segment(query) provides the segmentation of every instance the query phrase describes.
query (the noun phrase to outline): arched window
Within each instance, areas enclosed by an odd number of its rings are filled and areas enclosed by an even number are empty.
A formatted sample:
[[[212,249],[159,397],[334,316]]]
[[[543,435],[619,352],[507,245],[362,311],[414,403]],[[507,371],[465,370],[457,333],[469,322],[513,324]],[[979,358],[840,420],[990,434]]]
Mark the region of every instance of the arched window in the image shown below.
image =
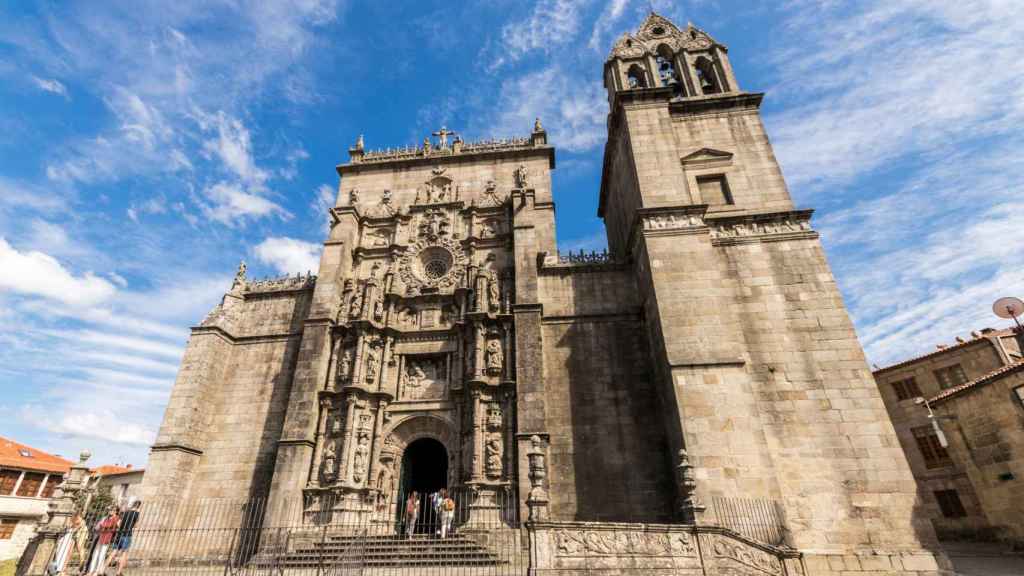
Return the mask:
[[[645,69],[641,66],[637,64],[633,64],[627,71],[627,80],[629,89],[642,88],[647,88],[646,74]]]
[[[675,67],[674,56],[670,48],[663,44],[657,48],[655,59],[658,73],[662,86],[667,86],[672,87],[677,95],[683,94],[683,84],[679,75]]]
[[[696,73],[699,85],[703,94],[716,94],[722,91],[718,82],[713,63],[705,57],[701,56],[696,60],[695,65]]]

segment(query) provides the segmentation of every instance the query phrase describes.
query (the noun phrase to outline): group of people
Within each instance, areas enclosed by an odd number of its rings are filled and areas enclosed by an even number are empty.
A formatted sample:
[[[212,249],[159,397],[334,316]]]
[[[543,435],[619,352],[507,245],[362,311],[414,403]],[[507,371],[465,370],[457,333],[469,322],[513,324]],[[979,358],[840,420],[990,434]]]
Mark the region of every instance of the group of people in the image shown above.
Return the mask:
[[[404,530],[407,537],[411,537],[415,531],[418,524],[425,527],[431,532],[443,538],[447,538],[451,531],[452,524],[455,516],[456,504],[453,498],[448,494],[447,490],[443,488],[429,496],[429,507],[426,511],[427,518],[420,518],[421,499],[417,491],[411,492],[405,502],[404,509]]]
[[[54,559],[49,568],[50,576],[65,576],[73,558],[78,559],[79,573],[88,576],[98,576],[106,574],[110,566],[116,566],[116,576],[121,576],[125,569],[135,527],[138,522],[141,503],[137,500],[130,503],[122,509],[115,505],[110,507],[106,514],[91,526],[79,513],[75,513],[72,517],[67,531],[59,539]]]

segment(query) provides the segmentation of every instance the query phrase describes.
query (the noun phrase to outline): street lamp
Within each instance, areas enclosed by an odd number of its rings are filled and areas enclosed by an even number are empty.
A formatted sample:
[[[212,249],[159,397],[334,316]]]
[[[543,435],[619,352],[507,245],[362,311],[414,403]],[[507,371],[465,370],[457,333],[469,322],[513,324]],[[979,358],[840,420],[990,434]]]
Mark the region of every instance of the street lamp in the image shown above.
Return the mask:
[[[948,448],[948,441],[944,433],[938,423],[939,418],[955,419],[955,417],[949,416],[936,416],[932,410],[927,399],[923,397],[916,397],[913,402],[918,405],[924,405],[928,411],[928,416],[941,446],[944,448]]]

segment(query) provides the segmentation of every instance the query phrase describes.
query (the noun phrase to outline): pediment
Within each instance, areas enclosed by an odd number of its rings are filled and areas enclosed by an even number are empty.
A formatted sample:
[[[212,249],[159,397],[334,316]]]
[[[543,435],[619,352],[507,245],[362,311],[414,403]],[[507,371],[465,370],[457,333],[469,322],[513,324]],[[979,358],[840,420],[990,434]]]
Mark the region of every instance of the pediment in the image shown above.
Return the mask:
[[[733,153],[725,151],[709,148],[702,148],[681,158],[682,163],[686,166],[727,163],[731,163],[733,157]]]

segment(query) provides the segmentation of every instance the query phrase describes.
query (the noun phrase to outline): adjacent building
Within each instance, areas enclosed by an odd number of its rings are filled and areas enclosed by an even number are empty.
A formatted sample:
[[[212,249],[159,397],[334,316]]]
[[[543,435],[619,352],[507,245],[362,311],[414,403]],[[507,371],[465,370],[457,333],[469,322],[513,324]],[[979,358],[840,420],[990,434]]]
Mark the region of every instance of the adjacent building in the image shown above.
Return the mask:
[[[123,507],[128,506],[131,501],[139,499],[141,486],[144,476],[144,468],[135,468],[131,465],[124,466],[116,465],[104,465],[91,470],[86,489],[90,493],[94,494],[100,491],[108,490],[114,502]]]
[[[987,328],[949,346],[940,346],[935,351],[874,371],[875,378],[919,487],[925,512],[930,517],[939,537],[945,539],[999,539],[1024,544],[1024,366],[1018,337],[1010,330],[996,330]]]
[[[72,463],[62,458],[5,438],[0,437],[0,561],[19,558],[28,543],[34,535],[37,525],[47,517],[49,500],[69,470]]]

